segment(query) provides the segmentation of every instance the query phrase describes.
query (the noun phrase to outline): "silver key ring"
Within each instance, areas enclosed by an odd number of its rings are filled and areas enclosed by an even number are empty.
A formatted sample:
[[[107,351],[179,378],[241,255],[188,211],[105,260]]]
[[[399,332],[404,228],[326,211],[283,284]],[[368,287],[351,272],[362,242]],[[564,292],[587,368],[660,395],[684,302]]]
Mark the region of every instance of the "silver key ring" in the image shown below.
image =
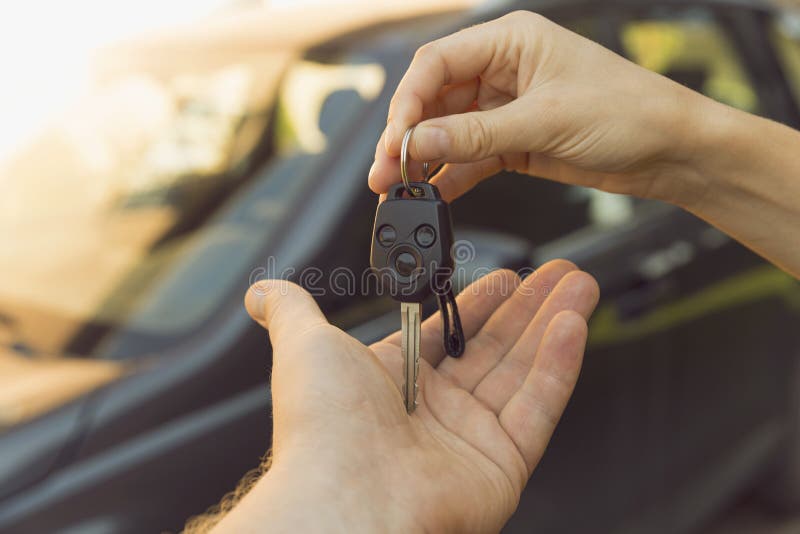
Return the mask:
[[[408,147],[411,136],[416,126],[412,126],[405,132],[401,146],[400,164],[401,170],[401,179],[406,190],[410,196],[420,196],[423,192],[418,188],[414,188],[410,186],[407,169],[408,153]],[[427,182],[429,178],[429,162],[423,162],[423,181]]]

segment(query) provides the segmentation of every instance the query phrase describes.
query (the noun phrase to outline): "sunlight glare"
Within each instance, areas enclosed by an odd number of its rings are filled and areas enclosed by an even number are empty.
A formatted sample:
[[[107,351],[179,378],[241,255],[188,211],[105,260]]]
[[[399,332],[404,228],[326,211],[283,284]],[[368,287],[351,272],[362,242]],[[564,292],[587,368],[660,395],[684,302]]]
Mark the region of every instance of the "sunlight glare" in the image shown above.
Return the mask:
[[[66,2],[55,0],[4,3],[0,9],[0,62],[3,66],[0,96],[0,166],[11,153],[34,135],[49,121],[86,90],[91,80],[91,56],[101,47],[150,31],[186,22],[209,13],[225,4],[228,0],[140,0],[136,2],[112,2],[97,0],[77,0]]]

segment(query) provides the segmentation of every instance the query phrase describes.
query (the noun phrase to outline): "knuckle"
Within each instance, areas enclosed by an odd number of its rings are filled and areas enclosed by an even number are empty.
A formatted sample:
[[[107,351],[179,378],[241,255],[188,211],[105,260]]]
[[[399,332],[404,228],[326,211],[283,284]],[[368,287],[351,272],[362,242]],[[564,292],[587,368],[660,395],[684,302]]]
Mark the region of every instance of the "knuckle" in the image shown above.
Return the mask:
[[[523,10],[516,10],[505,16],[511,21],[516,23],[527,24],[536,24],[541,22],[544,18],[544,17],[537,13],[531,11]]]
[[[414,55],[414,62],[425,62],[429,60],[436,55],[436,46],[435,42],[430,42],[423,45],[418,48]]]
[[[391,98],[389,102],[388,112],[387,117],[387,125],[391,121],[393,114],[395,111],[399,101],[399,96],[396,91]]]
[[[515,270],[508,268],[501,268],[494,271],[498,274],[495,275],[504,279],[513,281],[515,284],[519,282],[520,278],[518,274]]]
[[[522,281],[518,273],[511,269],[504,268],[497,270],[494,278],[493,279],[495,287],[490,288],[499,290],[500,294],[509,295],[519,287]]]
[[[556,410],[554,410],[551,404],[544,399],[542,397],[541,393],[532,391],[528,388],[522,387],[519,391],[526,400],[531,409],[530,411],[538,414],[550,427],[556,427],[560,419],[561,414]]]
[[[444,65],[444,59],[441,52],[439,41],[433,41],[420,46],[415,53],[412,62],[412,66],[426,72],[431,69],[436,70],[441,70],[442,74],[445,78],[444,83],[445,85],[449,83],[448,72]]]
[[[530,11],[517,11],[510,14],[510,23],[513,30],[521,36],[532,39],[538,39],[542,35],[549,35],[554,24],[546,17],[538,13]]]
[[[463,130],[465,138],[465,143],[472,153],[474,157],[484,157],[489,155],[492,150],[493,138],[491,128],[486,121],[481,119],[478,115],[469,115],[465,117],[465,127]]]
[[[543,151],[548,152],[556,149],[557,146],[568,138],[568,126],[569,122],[564,118],[568,115],[563,103],[565,99],[545,92],[543,94],[537,95],[535,107],[535,114],[538,126],[538,130],[546,135],[537,136],[537,140],[530,148],[535,151]]]

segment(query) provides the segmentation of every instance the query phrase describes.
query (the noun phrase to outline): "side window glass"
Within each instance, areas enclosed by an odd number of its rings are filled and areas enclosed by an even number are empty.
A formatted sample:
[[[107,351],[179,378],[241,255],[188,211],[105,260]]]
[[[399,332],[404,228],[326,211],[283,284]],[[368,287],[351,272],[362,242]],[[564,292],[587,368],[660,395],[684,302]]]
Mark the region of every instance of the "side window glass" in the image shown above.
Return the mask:
[[[728,36],[709,11],[693,9],[676,15],[650,17],[629,21],[622,26],[620,35],[624,51],[629,58],[642,66],[671,78],[720,102],[754,113],[759,113],[758,96]]]
[[[772,31],[772,37],[786,76],[793,92],[796,102],[800,107],[800,13],[787,14],[779,18]]]

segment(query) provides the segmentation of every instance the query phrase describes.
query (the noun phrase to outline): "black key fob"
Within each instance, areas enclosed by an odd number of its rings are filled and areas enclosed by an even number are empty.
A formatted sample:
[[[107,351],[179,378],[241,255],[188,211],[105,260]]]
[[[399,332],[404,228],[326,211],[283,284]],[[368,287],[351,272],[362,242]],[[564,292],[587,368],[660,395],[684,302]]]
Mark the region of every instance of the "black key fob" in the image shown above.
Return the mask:
[[[443,200],[435,186],[425,182],[416,182],[409,185],[419,196],[405,198],[403,194],[406,189],[403,184],[396,184],[388,191],[386,200],[378,206],[374,226],[371,250],[371,265],[379,279],[383,290],[400,302],[421,302],[433,293],[440,293],[447,290],[454,266],[451,251],[453,240],[452,222],[448,204]]]

